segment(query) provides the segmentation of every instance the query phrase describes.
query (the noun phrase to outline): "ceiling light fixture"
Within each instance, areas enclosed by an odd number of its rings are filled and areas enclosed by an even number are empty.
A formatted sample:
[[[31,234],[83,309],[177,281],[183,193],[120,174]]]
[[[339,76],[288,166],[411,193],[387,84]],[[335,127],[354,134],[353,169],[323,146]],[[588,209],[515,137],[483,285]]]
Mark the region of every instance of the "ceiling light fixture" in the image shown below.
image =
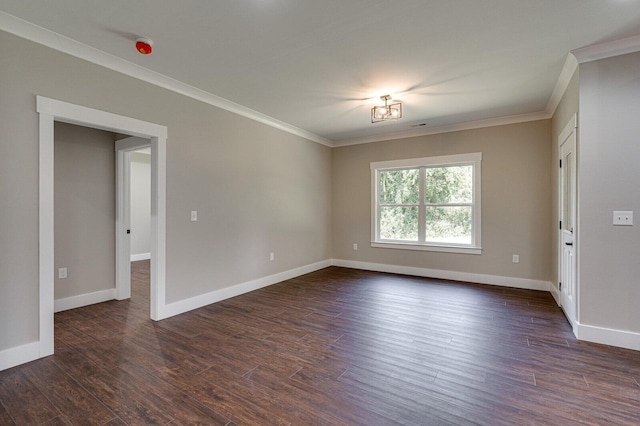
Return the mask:
[[[388,103],[392,99],[390,95],[384,95],[379,98],[384,101],[385,105],[383,106],[374,106],[371,110],[371,122],[374,123],[384,121],[392,120],[396,120],[402,117],[402,103],[400,102]]]

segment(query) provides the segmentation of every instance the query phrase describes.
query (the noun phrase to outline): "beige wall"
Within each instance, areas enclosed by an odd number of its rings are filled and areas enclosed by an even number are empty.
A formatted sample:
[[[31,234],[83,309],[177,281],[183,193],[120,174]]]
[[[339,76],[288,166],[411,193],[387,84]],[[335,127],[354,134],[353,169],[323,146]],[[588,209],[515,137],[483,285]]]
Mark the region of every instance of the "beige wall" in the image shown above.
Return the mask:
[[[578,268],[580,281],[579,299],[580,323],[587,325],[636,332],[640,332],[640,199],[640,175],[638,164],[640,157],[640,101],[640,52],[587,63],[580,65],[580,111],[578,141],[579,147],[578,165],[579,193],[579,234],[578,246],[580,255]],[[614,210],[629,210],[635,213],[635,224],[630,227],[612,226]]]
[[[558,188],[559,182],[559,143],[558,139],[564,128],[572,117],[578,112],[579,94],[579,72],[576,70],[570,81],[570,82],[552,118],[552,129],[551,140],[552,144],[551,159],[551,215],[552,219],[550,224],[552,235],[550,248],[551,262],[551,280],[556,289],[558,288],[558,248],[559,226]]]
[[[552,277],[549,252],[550,242],[551,163],[550,120],[532,122],[480,129],[337,148],[333,150],[333,195],[334,211],[333,226],[334,258],[338,259],[520,278],[548,281]],[[376,248],[371,248],[371,196],[370,163],[376,161],[467,153],[482,152],[482,255],[458,254]],[[520,254],[520,264],[512,264],[512,254]],[[354,243],[358,243],[358,252],[352,249]]]
[[[54,262],[55,266],[54,297],[58,299],[114,288],[115,284],[115,154],[114,146],[115,134],[99,130],[62,123],[54,123]],[[58,279],[57,268],[66,267],[69,276],[65,279]]]
[[[38,119],[35,96],[40,95],[167,126],[167,302],[172,302],[331,258],[331,153],[329,148],[143,82],[69,56],[0,31],[0,57],[12,59],[0,61],[0,281],[0,351],[38,340]],[[199,210],[198,222],[189,222],[190,210]],[[269,252],[276,252],[276,261],[269,262]]]

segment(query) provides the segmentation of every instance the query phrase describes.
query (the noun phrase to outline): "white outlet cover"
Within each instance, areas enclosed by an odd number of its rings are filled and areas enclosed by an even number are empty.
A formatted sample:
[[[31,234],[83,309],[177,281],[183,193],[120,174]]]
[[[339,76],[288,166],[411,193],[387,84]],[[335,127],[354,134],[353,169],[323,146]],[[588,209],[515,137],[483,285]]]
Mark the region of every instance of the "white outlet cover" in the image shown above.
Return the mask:
[[[193,222],[197,221],[198,217],[198,212],[196,211],[191,211],[191,221]]]
[[[613,225],[620,226],[633,226],[633,211],[613,211]]]

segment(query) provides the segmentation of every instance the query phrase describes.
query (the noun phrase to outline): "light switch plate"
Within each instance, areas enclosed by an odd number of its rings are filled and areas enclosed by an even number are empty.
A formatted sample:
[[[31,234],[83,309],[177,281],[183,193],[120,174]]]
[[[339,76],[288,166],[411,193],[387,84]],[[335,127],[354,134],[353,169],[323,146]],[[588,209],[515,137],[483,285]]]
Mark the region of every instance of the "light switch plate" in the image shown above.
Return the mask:
[[[193,222],[197,221],[198,218],[197,211],[191,211],[191,221]]]
[[[620,226],[633,226],[633,211],[613,211],[613,225]]]

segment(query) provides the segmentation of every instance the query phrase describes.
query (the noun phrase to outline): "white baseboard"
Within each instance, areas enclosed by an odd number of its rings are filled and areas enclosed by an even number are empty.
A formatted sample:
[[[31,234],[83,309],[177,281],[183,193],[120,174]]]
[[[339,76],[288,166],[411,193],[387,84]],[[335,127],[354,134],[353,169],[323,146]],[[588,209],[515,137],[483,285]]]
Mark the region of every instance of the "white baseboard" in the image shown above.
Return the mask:
[[[560,293],[559,292],[553,284],[554,283],[550,283],[549,290],[556,302],[558,306],[562,306],[561,303]]]
[[[61,299],[56,299],[54,302],[54,312],[59,312],[80,307],[112,300],[116,298],[116,289],[112,288],[91,293],[83,294]]]
[[[581,340],[613,346],[640,351],[640,333],[594,326],[583,324],[578,322],[574,328],[574,333],[579,340]]]
[[[40,342],[38,341],[0,351],[0,371],[35,360],[41,357],[40,350]]]
[[[331,260],[326,260],[319,262],[250,281],[213,291],[208,293],[165,305],[161,313],[161,318],[163,319],[183,313],[214,303],[271,285],[331,266]]]
[[[509,287],[543,291],[550,291],[551,283],[547,281],[510,277],[479,274],[462,272],[394,265],[363,262],[337,259],[332,259],[332,265],[336,266],[359,269],[407,275],[450,280],[486,284]]]
[[[137,254],[131,254],[130,257],[130,261],[134,261],[147,260],[151,259],[151,253],[141,253]]]
[[[487,284],[551,292],[557,303],[560,296],[553,285],[546,281],[441,270],[335,259],[319,262],[239,284],[180,301],[168,304],[163,309],[162,318],[166,318],[208,305],[286,280],[331,266],[335,266],[399,274]],[[577,323],[574,328],[577,339],[635,350],[640,350],[640,333],[604,328]],[[46,356],[51,354],[41,354],[39,342],[34,342],[0,351],[0,371]],[[57,312],[115,299],[115,288],[56,300],[53,309]]]

